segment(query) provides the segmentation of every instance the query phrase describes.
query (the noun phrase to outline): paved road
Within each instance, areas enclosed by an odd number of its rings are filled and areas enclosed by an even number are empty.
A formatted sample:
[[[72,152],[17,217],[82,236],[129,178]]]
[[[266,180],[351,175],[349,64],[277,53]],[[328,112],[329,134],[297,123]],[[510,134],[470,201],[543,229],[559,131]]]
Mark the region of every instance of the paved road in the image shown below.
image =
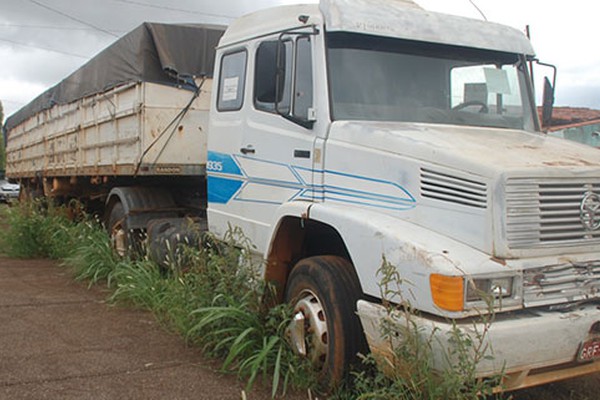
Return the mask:
[[[107,293],[98,288],[87,289],[86,285],[73,281],[68,271],[47,260],[16,260],[0,257],[0,399],[217,399],[240,399],[243,385],[234,377],[213,372],[216,365],[203,359],[198,349],[186,347],[181,338],[164,331],[147,312],[105,305]],[[247,396],[249,400],[270,398],[267,389],[258,389]]]

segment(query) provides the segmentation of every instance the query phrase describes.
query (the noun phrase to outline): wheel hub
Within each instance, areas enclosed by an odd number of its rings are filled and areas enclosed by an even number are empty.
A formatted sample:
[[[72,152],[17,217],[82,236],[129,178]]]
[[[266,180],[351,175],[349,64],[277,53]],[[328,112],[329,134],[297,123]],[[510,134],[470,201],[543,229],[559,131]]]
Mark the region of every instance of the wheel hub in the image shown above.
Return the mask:
[[[127,244],[126,233],[121,224],[117,224],[112,228],[111,233],[111,238],[113,245],[113,247],[118,255],[122,257],[126,255],[127,248]]]
[[[328,353],[328,344],[329,340],[325,312],[317,296],[309,290],[305,290],[300,295],[295,305],[293,318],[288,327],[288,333],[294,351],[298,354],[309,358],[313,364],[321,366],[325,363]]]

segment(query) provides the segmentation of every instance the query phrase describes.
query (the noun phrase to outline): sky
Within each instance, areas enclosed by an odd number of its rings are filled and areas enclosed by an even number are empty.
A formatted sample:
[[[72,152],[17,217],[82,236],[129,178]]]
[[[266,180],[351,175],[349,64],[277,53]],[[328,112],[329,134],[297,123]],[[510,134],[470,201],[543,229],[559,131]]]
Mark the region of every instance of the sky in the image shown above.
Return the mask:
[[[276,5],[317,1],[276,0],[16,0],[0,0],[0,97],[7,117],[48,88],[56,84],[122,35],[146,21],[154,22],[227,24],[240,15]],[[420,5],[429,10],[487,20],[512,26],[523,31],[529,24],[533,45],[539,60],[558,66],[556,105],[588,107],[600,109],[600,52],[593,44],[597,37],[597,16],[600,10],[600,2],[588,0],[414,0]],[[538,68],[536,77],[551,73],[548,69]]]

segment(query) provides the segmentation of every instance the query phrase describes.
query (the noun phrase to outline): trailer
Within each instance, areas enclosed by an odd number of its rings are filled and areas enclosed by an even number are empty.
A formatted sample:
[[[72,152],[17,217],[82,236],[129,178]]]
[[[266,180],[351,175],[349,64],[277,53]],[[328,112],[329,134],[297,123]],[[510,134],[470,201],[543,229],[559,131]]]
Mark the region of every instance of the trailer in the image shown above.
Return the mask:
[[[224,28],[198,25],[176,25],[145,23],[116,42],[57,85],[40,96],[7,120],[6,128],[9,133],[7,152],[7,177],[22,183],[22,197],[48,196],[64,203],[75,198],[102,211],[110,190],[116,187],[152,187],[172,194],[173,206],[183,212],[200,213],[205,205],[200,200],[204,195],[201,189],[206,176],[207,132],[215,48]]]

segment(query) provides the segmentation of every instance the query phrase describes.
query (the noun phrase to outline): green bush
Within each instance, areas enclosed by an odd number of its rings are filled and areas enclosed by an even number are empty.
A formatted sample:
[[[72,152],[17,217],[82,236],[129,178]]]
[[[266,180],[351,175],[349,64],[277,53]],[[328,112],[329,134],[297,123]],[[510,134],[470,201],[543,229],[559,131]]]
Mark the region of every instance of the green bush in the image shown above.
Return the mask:
[[[72,268],[76,279],[82,281],[88,281],[90,286],[103,281],[107,281],[109,288],[111,285],[111,277],[113,272],[122,260],[116,255],[111,246],[108,234],[97,220],[87,220],[80,223],[81,229],[78,236],[67,257],[64,258],[64,264]]]
[[[469,334],[460,328],[454,321],[450,321],[452,325],[448,338],[448,347],[444,348],[443,360],[452,367],[440,372],[434,368],[433,352],[440,349],[436,340],[436,332],[428,332],[416,323],[417,312],[411,308],[410,303],[402,298],[400,290],[402,279],[397,268],[390,264],[384,259],[379,271],[381,294],[387,312],[380,329],[385,341],[390,344],[391,352],[390,357],[384,359],[371,355],[364,357],[364,370],[354,373],[354,386],[337,394],[334,398],[364,400],[475,400],[495,396],[493,390],[501,384],[502,374],[484,380],[477,378],[476,369],[482,360],[491,358],[491,349],[487,347],[486,336],[494,318],[493,307],[489,304],[489,314],[483,314],[473,322]]]
[[[40,201],[21,203],[13,207],[3,209],[3,216],[9,227],[0,233],[0,240],[7,255],[17,258],[28,258],[47,257],[53,259],[60,259],[68,257],[79,240],[79,237],[87,228],[71,220],[68,215],[68,210],[63,207],[56,207],[51,204]]]

